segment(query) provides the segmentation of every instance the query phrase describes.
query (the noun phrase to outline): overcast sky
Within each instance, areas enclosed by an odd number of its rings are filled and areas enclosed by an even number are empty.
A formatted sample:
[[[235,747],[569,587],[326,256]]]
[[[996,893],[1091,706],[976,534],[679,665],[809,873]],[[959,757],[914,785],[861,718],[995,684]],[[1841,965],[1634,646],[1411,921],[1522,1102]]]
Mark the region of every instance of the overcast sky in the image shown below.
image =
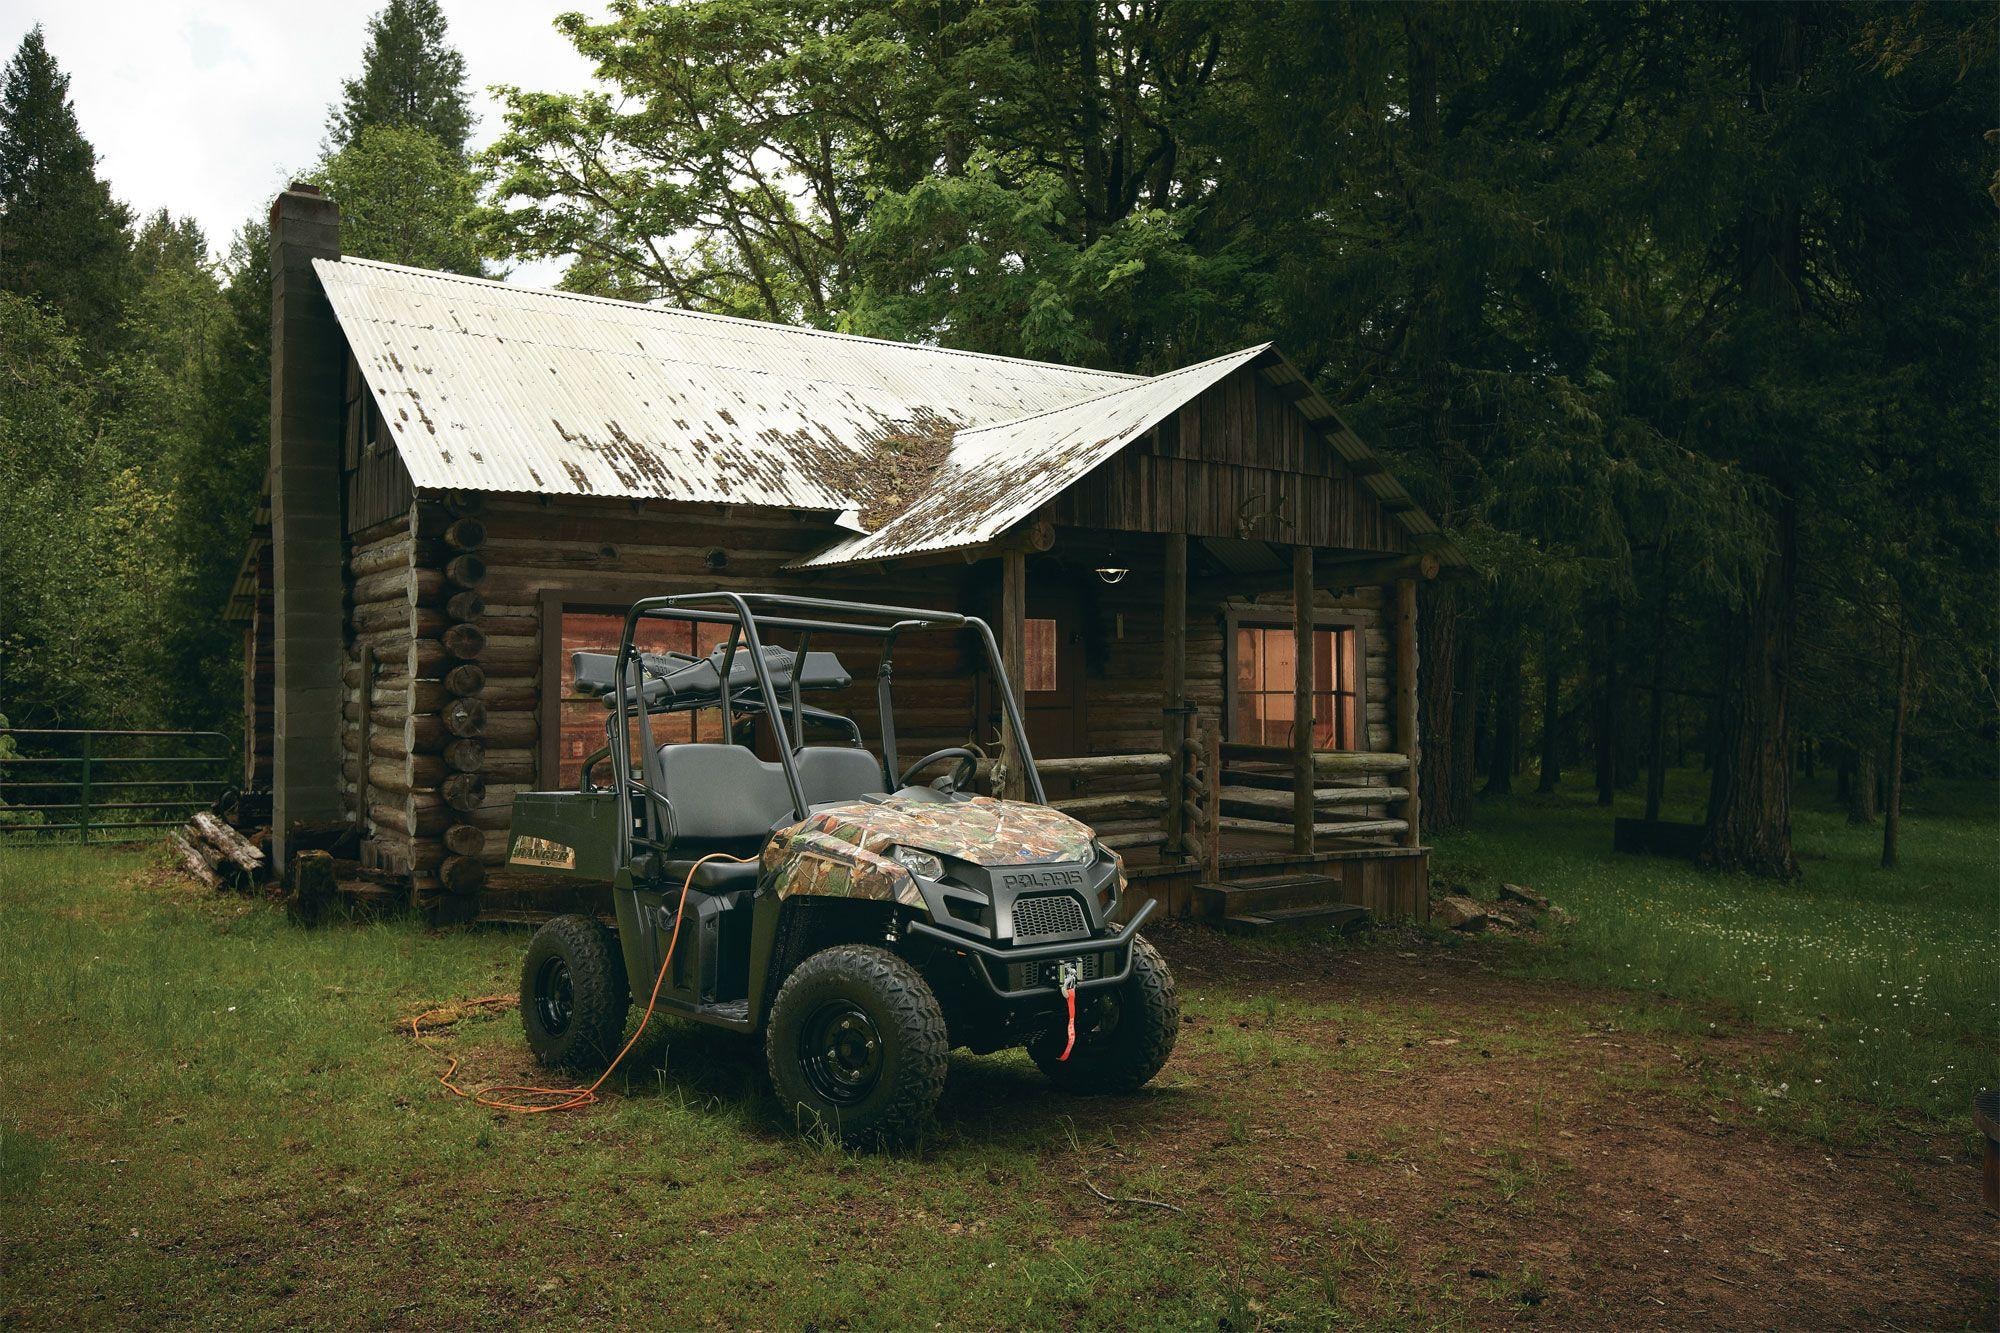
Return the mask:
[[[263,212],[290,175],[318,158],[329,106],[339,97],[341,81],[359,72],[367,19],[387,0],[321,0],[313,5],[273,0],[0,0],[0,37],[7,59],[27,29],[40,21],[52,54],[71,79],[71,100],[115,195],[142,215],[161,207],[196,218],[219,254],[242,222]],[[567,10],[602,12],[594,0],[442,0],[454,44],[465,54],[476,114],[475,143],[484,144],[499,130],[499,115],[486,86],[502,83],[548,90],[580,89],[589,81],[589,66],[552,27],[553,16]],[[538,266],[516,272],[514,280],[542,286],[553,280],[552,269]]]

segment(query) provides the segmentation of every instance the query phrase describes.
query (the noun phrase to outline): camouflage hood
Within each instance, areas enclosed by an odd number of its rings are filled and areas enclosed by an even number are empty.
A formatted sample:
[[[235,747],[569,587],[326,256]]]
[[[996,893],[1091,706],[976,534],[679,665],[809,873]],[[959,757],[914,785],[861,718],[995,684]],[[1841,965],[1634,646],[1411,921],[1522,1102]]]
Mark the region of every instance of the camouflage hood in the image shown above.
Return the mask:
[[[891,900],[919,907],[923,900],[909,871],[889,857],[892,848],[901,845],[988,866],[1090,861],[1093,856],[1089,827],[1048,807],[981,797],[943,803],[898,794],[879,801],[847,803],[818,812],[769,840],[761,860],[766,873],[792,863],[781,889],[782,896],[809,894]]]

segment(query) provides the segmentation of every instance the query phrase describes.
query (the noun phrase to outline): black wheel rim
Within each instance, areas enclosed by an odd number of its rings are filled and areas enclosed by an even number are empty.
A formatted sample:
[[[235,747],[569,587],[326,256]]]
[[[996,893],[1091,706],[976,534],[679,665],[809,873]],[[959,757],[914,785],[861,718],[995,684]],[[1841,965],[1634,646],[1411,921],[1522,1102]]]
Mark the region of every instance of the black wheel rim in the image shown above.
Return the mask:
[[[574,1015],[574,989],[569,967],[565,959],[557,956],[546,959],[536,973],[533,1002],[539,1020],[545,1032],[553,1036],[566,1032]]]
[[[833,1105],[850,1106],[863,1101],[879,1082],[884,1060],[885,1047],[875,1022],[862,1008],[845,1000],[827,1003],[815,1011],[801,1030],[800,1059],[807,1082],[818,1095]]]
[[[1077,1051],[1093,1051],[1108,1045],[1115,1038],[1122,1014],[1118,996],[1114,993],[1102,992],[1092,998],[1088,1009],[1079,1014],[1079,1027],[1076,1047]],[[1056,1038],[1058,1049],[1062,1042],[1062,1032],[1058,1029]]]

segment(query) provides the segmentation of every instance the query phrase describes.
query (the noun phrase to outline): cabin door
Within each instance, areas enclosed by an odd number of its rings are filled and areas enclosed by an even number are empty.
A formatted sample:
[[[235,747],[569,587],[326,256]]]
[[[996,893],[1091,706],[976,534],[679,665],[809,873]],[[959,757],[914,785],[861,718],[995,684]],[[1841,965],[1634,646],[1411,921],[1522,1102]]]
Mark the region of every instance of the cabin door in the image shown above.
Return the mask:
[[[1084,682],[1086,678],[1085,643],[1080,610],[1075,598],[1046,594],[1029,598],[1024,638],[1022,694],[1029,742],[1037,759],[1071,757],[1085,753]],[[1052,797],[1068,793],[1070,783],[1045,782]]]

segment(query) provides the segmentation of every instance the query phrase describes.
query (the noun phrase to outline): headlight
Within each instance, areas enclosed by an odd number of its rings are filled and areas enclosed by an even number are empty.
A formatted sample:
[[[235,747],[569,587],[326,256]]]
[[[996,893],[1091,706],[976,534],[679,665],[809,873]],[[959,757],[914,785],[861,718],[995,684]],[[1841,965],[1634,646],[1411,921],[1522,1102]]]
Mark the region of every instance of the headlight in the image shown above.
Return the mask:
[[[914,875],[922,879],[936,880],[942,878],[944,871],[942,863],[936,855],[919,849],[897,846],[891,850],[891,857]]]

